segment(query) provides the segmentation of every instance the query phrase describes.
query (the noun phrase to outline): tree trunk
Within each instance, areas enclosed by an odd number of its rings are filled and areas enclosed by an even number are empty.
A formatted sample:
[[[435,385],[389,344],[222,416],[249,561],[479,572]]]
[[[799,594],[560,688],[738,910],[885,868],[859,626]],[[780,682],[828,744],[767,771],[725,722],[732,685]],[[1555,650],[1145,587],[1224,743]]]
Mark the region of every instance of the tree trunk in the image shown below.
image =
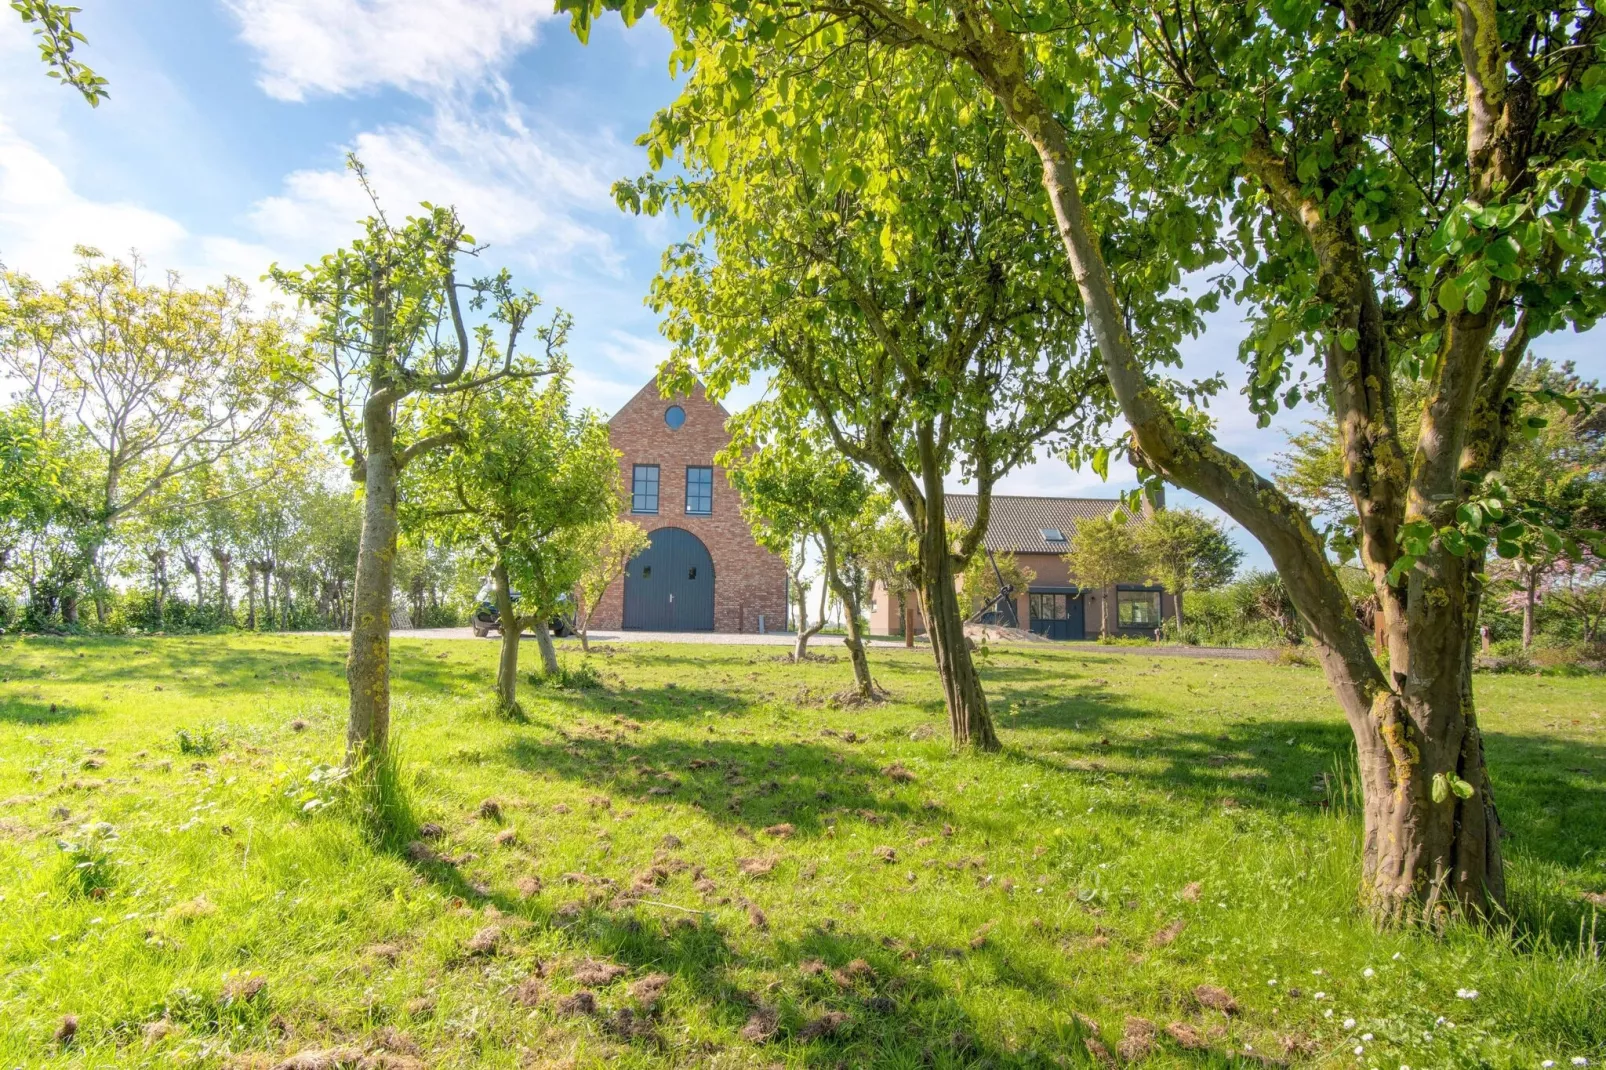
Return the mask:
[[[229,588],[229,580],[232,555],[219,548],[212,548],[211,553],[218,571],[219,588],[218,605],[220,617],[220,623],[231,624],[233,619]]]
[[[905,649],[912,649],[914,645],[914,608],[912,604],[914,596],[913,591],[905,591],[900,596],[900,602],[902,610],[904,638]]]
[[[1182,601],[1183,593],[1177,590],[1173,595],[1175,617],[1178,630],[1178,638],[1181,639],[1181,632],[1184,626],[1184,615]]]
[[[257,626],[256,611],[256,578],[258,574],[258,568],[257,563],[248,561],[246,565],[247,571],[248,595],[248,609],[246,623],[246,630],[255,631]]]
[[[504,563],[499,560],[492,568],[493,588],[500,623],[501,641],[496,682],[496,700],[500,712],[514,716],[520,712],[516,697],[519,650],[523,623],[518,619],[513,605],[507,571]]]
[[[532,628],[542,660],[544,676],[555,677],[560,671],[547,617],[541,616],[533,622]]]
[[[806,601],[807,589],[800,581],[794,581],[794,586],[797,592],[797,608],[799,616],[798,627],[792,658],[794,664],[800,664],[805,658],[808,641],[822,630],[825,624],[826,598],[826,584],[822,583],[822,588],[819,618],[813,626],[808,626]]]
[[[847,634],[843,642],[849,652],[859,698],[867,701],[876,699],[878,692],[870,672],[859,622],[858,600],[850,586],[842,579],[836,552],[835,539],[827,532],[822,537],[824,564],[826,580],[844,608],[845,625]]]
[[[165,603],[167,583],[165,570],[167,557],[167,551],[157,548],[147,554],[153,568],[153,597],[156,623],[159,630],[165,621]]]
[[[1524,570],[1524,596],[1521,643],[1524,651],[1528,651],[1532,645],[1535,628],[1535,615],[1537,599],[1538,573],[1537,568],[1528,568]]]
[[[394,562],[397,549],[397,491],[399,468],[394,441],[393,416],[387,391],[375,391],[364,408],[365,461],[363,517],[352,602],[352,623],[347,669],[349,697],[347,765],[356,769],[372,758],[381,758],[388,750],[390,710],[390,641]]]
[[[954,574],[944,526],[939,522],[928,527],[921,539],[921,571],[924,582],[922,604],[927,632],[935,655],[950,721],[952,742],[955,747],[973,746],[983,750],[997,750],[1000,745],[995,733],[986,698],[963,631],[963,617],[954,586]]]
[[[192,575],[195,591],[195,605],[198,610],[204,605],[204,590],[201,560],[197,555],[193,555],[187,550],[182,550],[181,552],[186,570]]]

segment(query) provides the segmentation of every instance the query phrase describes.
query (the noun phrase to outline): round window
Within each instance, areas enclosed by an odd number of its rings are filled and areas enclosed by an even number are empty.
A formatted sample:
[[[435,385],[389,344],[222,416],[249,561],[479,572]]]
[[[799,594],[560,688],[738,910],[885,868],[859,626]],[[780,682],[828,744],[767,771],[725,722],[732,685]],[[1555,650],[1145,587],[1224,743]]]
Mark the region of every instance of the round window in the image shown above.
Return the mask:
[[[684,409],[677,405],[669,407],[666,411],[664,417],[666,425],[671,429],[678,429],[684,424],[686,417]]]

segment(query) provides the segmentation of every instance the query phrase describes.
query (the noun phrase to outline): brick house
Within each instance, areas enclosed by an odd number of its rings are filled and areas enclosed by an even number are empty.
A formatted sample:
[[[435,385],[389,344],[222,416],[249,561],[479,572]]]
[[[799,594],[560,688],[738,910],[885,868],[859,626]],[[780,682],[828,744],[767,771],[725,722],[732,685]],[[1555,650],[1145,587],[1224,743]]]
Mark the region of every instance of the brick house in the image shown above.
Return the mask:
[[[1096,639],[1103,629],[1115,635],[1153,637],[1162,620],[1175,614],[1175,597],[1139,577],[1101,589],[1084,588],[1075,581],[1064,558],[1078,520],[1109,515],[1118,503],[1112,499],[1033,497],[992,495],[988,527],[983,546],[994,554],[1009,553],[1036,574],[1027,591],[1015,592],[1015,609],[1020,626],[1053,639]],[[873,634],[903,634],[903,601],[877,584],[871,594],[870,629]],[[977,505],[975,495],[947,494],[945,507],[951,523],[973,524]],[[912,616],[916,634],[924,630],[917,611]]]
[[[758,546],[740,510],[737,492],[713,457],[730,442],[725,427],[729,412],[709,399],[699,383],[691,395],[662,398],[655,376],[609,420],[611,443],[621,454],[621,472],[628,497],[626,516],[647,531],[652,544],[628,564],[624,577],[609,588],[599,604],[591,627],[601,630],[756,632],[785,630],[787,618],[787,574],[783,560]]]

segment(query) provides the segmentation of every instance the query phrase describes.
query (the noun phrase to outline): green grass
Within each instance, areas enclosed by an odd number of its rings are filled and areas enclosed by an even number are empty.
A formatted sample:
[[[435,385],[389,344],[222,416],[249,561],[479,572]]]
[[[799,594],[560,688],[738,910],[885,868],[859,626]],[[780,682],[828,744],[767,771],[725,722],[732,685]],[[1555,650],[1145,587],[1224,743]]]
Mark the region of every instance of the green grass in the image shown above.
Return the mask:
[[[1195,1027],[1206,1047],[1190,1051],[1162,1033],[1148,1066],[1223,1066],[1259,1059],[1340,1067],[1537,1066],[1606,1057],[1606,975],[1588,892],[1606,891],[1606,681],[1499,676],[1477,682],[1510,864],[1514,918],[1496,931],[1456,927],[1444,936],[1375,931],[1357,909],[1358,821],[1336,792],[1351,744],[1315,668],[1144,655],[1089,646],[991,649],[984,672],[1006,750],[993,757],[951,755],[929,651],[873,650],[871,660],[896,701],[861,711],[827,701],[851,679],[846,659],[791,666],[774,647],[620,646],[591,656],[600,688],[521,687],[527,724],[486,714],[495,643],[396,641],[395,778],[361,799],[330,774],[344,747],[343,643],[327,638],[0,640],[0,1066],[271,1066],[292,1052],[350,1046],[379,1066],[1087,1066],[1089,1036],[1114,1050],[1130,1016]],[[596,1015],[560,1013],[587,958],[625,966],[621,980],[595,986]],[[632,982],[658,972],[670,978],[653,1010],[629,994]],[[1240,1008],[1232,1017],[1199,1005],[1198,985],[1226,988]],[[772,1038],[743,1039],[744,1024],[767,1009],[776,1015]],[[425,855],[408,841],[427,822],[443,827]],[[388,840],[370,831],[381,808],[402,828]],[[742,873],[741,859],[774,860],[768,874]],[[494,947],[475,951],[474,937],[495,925]],[[833,1034],[816,1033],[829,1011],[844,1015]],[[69,1013],[77,1032],[54,1039]]]

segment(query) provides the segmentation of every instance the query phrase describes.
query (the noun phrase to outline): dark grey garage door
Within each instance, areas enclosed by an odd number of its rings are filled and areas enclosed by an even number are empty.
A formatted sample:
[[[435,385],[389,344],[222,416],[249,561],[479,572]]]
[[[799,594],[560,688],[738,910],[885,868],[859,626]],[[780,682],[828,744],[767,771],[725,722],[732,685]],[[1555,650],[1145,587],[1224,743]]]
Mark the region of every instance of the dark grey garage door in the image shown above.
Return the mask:
[[[681,528],[659,528],[650,534],[650,546],[628,564],[625,576],[623,626],[627,629],[662,631],[712,631],[714,624],[714,569],[709,551],[697,537]]]

